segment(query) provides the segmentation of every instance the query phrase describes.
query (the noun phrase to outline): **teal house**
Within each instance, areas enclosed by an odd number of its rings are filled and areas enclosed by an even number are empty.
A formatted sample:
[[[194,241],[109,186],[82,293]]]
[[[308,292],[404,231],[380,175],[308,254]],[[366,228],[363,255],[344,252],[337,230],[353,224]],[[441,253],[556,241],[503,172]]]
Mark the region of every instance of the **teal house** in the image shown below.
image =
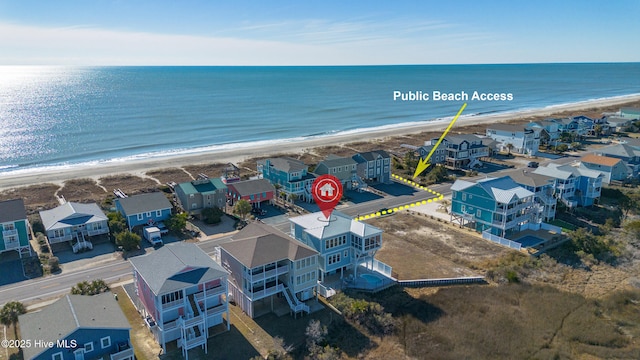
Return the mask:
[[[31,250],[29,242],[28,227],[28,223],[24,203],[22,199],[14,199],[0,202],[0,253],[13,250],[18,251],[21,257],[24,254],[31,254]]]
[[[262,178],[269,180],[276,188],[276,190],[284,192],[289,199],[294,196],[301,200],[309,202],[314,201],[311,193],[311,188],[316,176],[308,171],[308,166],[296,159],[285,157],[280,158],[271,158],[258,163],[258,173],[262,175]]]
[[[498,178],[488,178],[475,183],[461,180],[457,180],[452,186],[452,207],[451,211],[452,221],[457,221],[464,226],[471,226],[480,232],[488,231],[492,234],[504,237],[510,236],[520,231],[521,226],[530,222],[533,214],[537,212],[537,205],[534,201],[535,194],[519,185],[509,176]]]
[[[222,180],[218,178],[204,178],[188,182],[180,183],[175,188],[175,193],[180,205],[185,211],[191,215],[200,215],[205,208],[219,208],[224,209],[226,204],[228,188]]]

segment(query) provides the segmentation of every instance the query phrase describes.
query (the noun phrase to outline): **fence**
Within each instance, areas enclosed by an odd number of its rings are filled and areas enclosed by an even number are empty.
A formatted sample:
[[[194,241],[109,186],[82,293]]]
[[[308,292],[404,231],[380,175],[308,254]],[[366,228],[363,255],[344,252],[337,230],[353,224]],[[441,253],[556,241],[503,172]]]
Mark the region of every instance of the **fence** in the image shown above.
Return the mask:
[[[511,240],[494,235],[487,231],[483,231],[482,236],[483,238],[499,244],[505,246],[512,248],[519,251],[521,250],[522,246],[520,243],[512,241]]]
[[[486,284],[484,277],[462,277],[458,278],[451,278],[429,279],[402,280],[396,281],[400,286],[407,287],[419,287],[442,286],[454,285],[475,284]]]
[[[550,232],[554,232],[558,234],[562,233],[562,228],[557,226],[542,222],[543,223],[528,223],[521,225],[520,230],[521,231],[528,230],[532,230],[536,231],[542,229]]]
[[[369,265],[372,264],[368,261],[364,261],[359,264],[359,266],[363,266],[367,269],[378,272],[390,278],[394,278],[392,276],[392,267],[378,260],[374,259],[373,260],[372,265],[370,268]]]

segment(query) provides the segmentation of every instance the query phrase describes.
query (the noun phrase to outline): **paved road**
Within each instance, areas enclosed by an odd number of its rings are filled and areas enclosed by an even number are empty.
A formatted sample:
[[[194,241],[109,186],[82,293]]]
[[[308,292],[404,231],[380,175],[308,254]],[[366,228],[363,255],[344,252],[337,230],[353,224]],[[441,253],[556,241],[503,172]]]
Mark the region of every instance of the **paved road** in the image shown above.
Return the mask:
[[[95,279],[104,279],[107,283],[124,282],[132,279],[132,271],[130,263],[124,260],[113,260],[101,264],[95,267],[74,271],[64,272],[64,273],[7,285],[0,287],[0,304],[16,300],[27,304],[33,304],[50,300],[69,292],[72,286],[82,281],[91,281]],[[363,203],[349,205],[338,209],[350,216],[369,214],[383,208],[391,208],[402,205],[433,198],[433,194],[423,191],[418,191],[409,195],[389,196]],[[215,248],[222,243],[230,241],[230,236],[226,236],[215,239],[203,241],[196,244],[210,256],[215,252]],[[290,226],[287,219],[272,225],[287,235],[290,230]],[[429,187],[440,193],[446,194],[450,193],[450,183]]]

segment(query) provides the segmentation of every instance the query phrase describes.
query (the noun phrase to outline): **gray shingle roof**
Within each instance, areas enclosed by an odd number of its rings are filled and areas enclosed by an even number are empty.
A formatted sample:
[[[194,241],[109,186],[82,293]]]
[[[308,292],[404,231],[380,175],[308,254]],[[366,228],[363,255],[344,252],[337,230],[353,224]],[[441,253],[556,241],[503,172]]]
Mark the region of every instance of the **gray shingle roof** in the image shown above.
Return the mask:
[[[275,169],[289,173],[289,172],[294,171],[301,171],[308,168],[303,162],[292,158],[286,157],[280,158],[274,158],[268,159],[270,163]]]
[[[386,151],[382,150],[373,150],[375,151],[363,152],[359,153],[353,156],[358,156],[358,155],[367,161],[373,161],[379,158],[379,157],[383,159],[388,158],[390,158],[389,154]],[[359,161],[355,157],[351,157],[356,161]]]
[[[287,259],[294,261],[319,254],[315,250],[283,234],[279,234],[276,230],[265,224],[252,223],[235,235],[232,242],[225,243],[220,245],[226,252],[230,254],[246,267],[251,268]]]
[[[526,169],[516,169],[511,171],[502,172],[502,175],[507,176],[513,179],[516,183],[534,187],[538,187],[546,185],[552,184],[554,180],[553,178],[542,174],[538,174]]]
[[[173,243],[165,246],[153,252],[143,256],[130,258],[131,263],[136,271],[140,274],[152,291],[157,295],[169,293],[201,283],[228,276],[227,271],[219,265],[196,245],[189,243]]]
[[[102,211],[95,203],[84,204],[82,203],[69,202],[50,210],[46,210],[39,213],[44,226],[47,231],[61,228],[65,228],[70,226],[90,223],[98,221],[107,220],[107,216]]]
[[[336,167],[341,166],[347,166],[357,164],[357,162],[350,157],[329,157],[321,162],[317,165],[323,164],[328,168]]]
[[[171,204],[163,193],[159,192],[153,192],[155,193],[150,193],[135,195],[130,197],[119,199],[117,200],[128,216],[148,212],[164,209],[171,209]]]
[[[66,337],[78,329],[130,329],[131,327],[116,301],[111,293],[105,293],[93,296],[73,295],[66,295],[55,302],[37,311],[25,314],[19,316],[21,339],[37,339],[47,341],[55,341]],[[24,348],[24,358],[32,358],[47,349],[33,347]]]
[[[486,127],[489,130],[493,129],[494,130],[508,131],[515,132],[521,132],[525,131],[526,126],[524,125],[505,124],[503,123],[497,123]]]
[[[23,199],[14,199],[0,202],[0,223],[11,222],[19,220],[22,220],[27,218]]]
[[[242,196],[247,196],[267,192],[275,192],[275,188],[268,180],[264,179],[255,179],[251,180],[236,182],[228,184],[228,187],[233,189]]]

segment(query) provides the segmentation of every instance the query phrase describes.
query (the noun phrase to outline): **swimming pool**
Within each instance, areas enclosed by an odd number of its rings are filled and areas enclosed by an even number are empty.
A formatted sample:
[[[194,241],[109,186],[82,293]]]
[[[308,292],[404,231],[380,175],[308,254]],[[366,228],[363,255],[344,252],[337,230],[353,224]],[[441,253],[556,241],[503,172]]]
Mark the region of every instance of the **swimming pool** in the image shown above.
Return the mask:
[[[377,285],[382,283],[382,279],[374,275],[368,274],[363,274],[359,276],[370,284],[373,285]]]
[[[524,247],[532,247],[544,242],[544,239],[541,239],[537,237],[531,235],[527,235],[514,241],[520,243]]]

